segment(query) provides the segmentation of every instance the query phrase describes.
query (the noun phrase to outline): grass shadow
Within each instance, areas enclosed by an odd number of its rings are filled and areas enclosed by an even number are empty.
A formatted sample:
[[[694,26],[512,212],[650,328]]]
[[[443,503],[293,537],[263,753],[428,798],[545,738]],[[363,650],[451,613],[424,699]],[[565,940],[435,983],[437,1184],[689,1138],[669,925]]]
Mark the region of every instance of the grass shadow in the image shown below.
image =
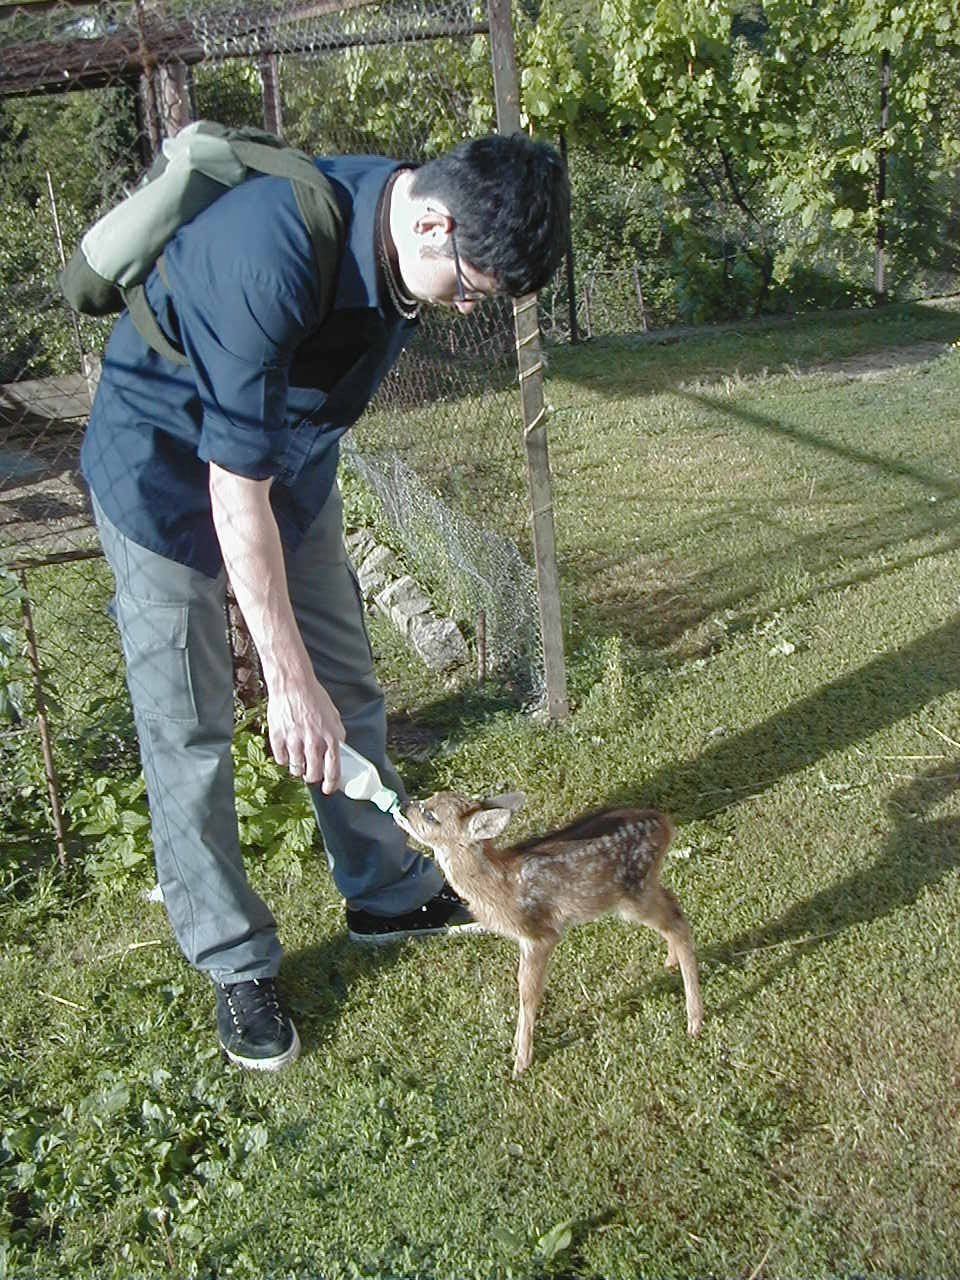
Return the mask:
[[[906,359],[922,338],[926,361],[960,334],[960,309],[910,305],[845,317],[805,317],[777,330],[700,334],[667,350],[649,349],[635,355],[621,349],[561,358],[560,376],[576,384],[583,373],[593,395],[616,402],[616,409],[585,410],[610,443],[603,451],[585,446],[576,427],[560,429],[557,444],[569,453],[579,476],[597,471],[592,483],[602,494],[615,474],[611,510],[598,517],[588,506],[582,512],[589,534],[563,568],[583,624],[593,630],[615,630],[645,646],[675,647],[680,658],[710,650],[716,640],[705,631],[716,614],[738,629],[771,612],[808,602],[814,591],[843,590],[956,549],[960,482],[937,464],[949,442],[947,424],[890,402],[891,368],[881,384],[863,384],[872,407],[865,409],[858,387],[837,399],[829,386],[811,398],[798,380],[796,393],[780,388],[777,409],[764,413],[738,393],[740,379],[787,369],[795,375],[847,356],[869,358],[899,345]],[[700,484],[690,468],[690,441],[704,452],[700,466],[728,476],[729,484]],[[612,466],[618,451],[629,457],[636,446],[654,465]],[[951,403],[948,374],[930,373],[933,386]],[[652,501],[662,516],[653,522],[645,512]],[[678,475],[668,468],[677,448]],[[649,416],[643,401],[658,401]],[[569,411],[581,413],[577,395]]]
[[[955,762],[947,773],[927,773],[903,792],[895,792],[890,800],[895,812],[903,814],[876,861],[793,907],[766,926],[748,931],[707,949],[703,954],[705,964],[741,965],[748,956],[762,950],[784,948],[785,954],[762,977],[718,1008],[722,1014],[736,1008],[838,934],[859,925],[872,923],[916,902],[921,894],[960,866],[960,818],[946,818],[929,821],[909,811],[915,806],[922,811],[960,789],[960,761]]]
[[[791,907],[773,921],[698,950],[698,958],[706,976],[712,967],[743,968],[750,957],[765,951],[779,951],[783,954],[755,981],[719,1005],[711,1007],[708,1014],[726,1014],[737,1009],[777,981],[805,958],[849,929],[880,920],[916,902],[920,895],[960,866],[960,818],[926,819],[924,813],[960,790],[960,759],[929,771],[892,793],[887,806],[897,817],[896,826],[874,862]],[[647,1000],[650,993],[676,989],[679,979],[663,974],[616,999],[616,1007],[631,1011]]]
[[[812,765],[830,753],[845,750],[914,713],[937,698],[960,689],[960,617],[960,612],[904,647],[883,654],[740,734],[722,738],[694,760],[667,766],[645,780],[642,796],[623,789],[609,794],[609,804],[650,803],[668,809],[681,824],[714,815],[749,794],[758,795],[785,778]],[[745,786],[745,777],[759,777],[757,782]]]
[[[768,527],[772,541],[745,555],[743,547],[693,570],[674,560],[672,543],[677,531],[666,529],[662,541],[648,540],[625,574],[621,548],[616,554],[581,552],[566,573],[583,601],[580,611],[591,627],[613,629],[646,645],[668,646],[716,615],[725,615],[729,627],[749,626],[760,614],[748,605],[770,580],[771,564],[802,563],[804,578],[815,577],[817,586],[778,597],[777,608],[788,609],[810,602],[819,595],[882,578],[960,547],[956,521],[960,484],[940,472],[879,451],[852,447],[825,435],[716,396],[684,390],[677,395],[707,413],[734,420],[736,426],[809,452],[814,461],[839,462],[885,497],[872,499],[869,514],[856,516],[849,502],[823,514],[824,527],[799,534],[792,532],[782,513],[783,497],[778,493],[742,498],[727,494],[716,501],[714,548],[729,544],[732,518]],[[891,501],[891,484],[915,486],[917,496]],[[701,512],[698,518],[703,536],[710,535],[711,516]],[[590,599],[598,582],[605,585],[604,600]],[[618,579],[616,590],[607,586],[612,575]],[[905,550],[922,539],[928,545]],[[878,557],[877,564],[864,564],[869,557]]]
[[[314,945],[287,952],[283,960],[280,983],[299,1032],[305,1053],[309,1054],[319,1049],[333,1037],[352,983],[360,977],[384,972],[398,962],[403,950],[402,945],[369,947],[352,942],[345,931]]]
[[[757,795],[828,754],[848,748],[923,707],[932,700],[960,688],[960,614],[901,650],[886,654],[743,734],[721,742],[689,764],[663,770],[646,781],[642,802],[663,805],[681,822],[710,817],[733,805],[746,794]],[[874,862],[793,906],[774,921],[698,950],[704,967],[742,965],[749,954],[788,947],[783,959],[751,987],[720,1008],[725,1012],[746,1000],[827,940],[855,926],[873,922],[915,902],[920,894],[960,865],[960,818],[926,820],[924,813],[960,789],[960,760],[927,772],[891,794],[886,804],[896,818],[896,827]],[[746,761],[764,763],[764,780],[746,789],[743,782]],[[609,803],[638,803],[638,796],[619,793],[609,797]],[[643,987],[645,992],[673,984],[673,978],[661,977]],[[622,998],[626,1007],[638,998],[635,991]]]

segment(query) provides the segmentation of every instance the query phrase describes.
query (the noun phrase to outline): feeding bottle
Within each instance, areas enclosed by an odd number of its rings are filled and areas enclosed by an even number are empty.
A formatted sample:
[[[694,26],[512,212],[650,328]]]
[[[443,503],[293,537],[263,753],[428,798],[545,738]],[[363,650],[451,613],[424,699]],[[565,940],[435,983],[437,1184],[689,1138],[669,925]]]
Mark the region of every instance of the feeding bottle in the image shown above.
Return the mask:
[[[384,812],[394,813],[399,812],[400,804],[397,793],[383,784],[376,768],[372,763],[345,743],[340,743],[340,777],[339,790],[343,791],[349,798],[356,800],[367,800]]]

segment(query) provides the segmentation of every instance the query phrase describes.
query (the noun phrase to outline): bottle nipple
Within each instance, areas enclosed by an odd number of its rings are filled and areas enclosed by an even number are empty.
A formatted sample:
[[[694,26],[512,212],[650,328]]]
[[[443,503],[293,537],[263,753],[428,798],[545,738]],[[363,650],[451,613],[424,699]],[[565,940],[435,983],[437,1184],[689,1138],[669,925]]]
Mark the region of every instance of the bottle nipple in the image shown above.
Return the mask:
[[[399,799],[396,792],[386,787],[382,787],[369,796],[369,801],[385,813],[395,813],[400,811]]]

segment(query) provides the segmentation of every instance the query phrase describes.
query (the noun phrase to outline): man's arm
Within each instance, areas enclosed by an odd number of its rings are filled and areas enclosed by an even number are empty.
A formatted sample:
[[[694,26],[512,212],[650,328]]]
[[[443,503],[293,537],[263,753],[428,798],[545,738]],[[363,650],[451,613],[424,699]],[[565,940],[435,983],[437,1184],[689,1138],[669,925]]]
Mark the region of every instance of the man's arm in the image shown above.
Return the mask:
[[[260,656],[268,693],[268,730],[274,758],[311,783],[322,782],[324,793],[331,794],[339,780],[339,745],[346,736],[337,709],[315,675],[295,619],[288,592],[280,536],[269,498],[271,479],[251,480],[209,463],[211,504],[215,527],[231,585]]]

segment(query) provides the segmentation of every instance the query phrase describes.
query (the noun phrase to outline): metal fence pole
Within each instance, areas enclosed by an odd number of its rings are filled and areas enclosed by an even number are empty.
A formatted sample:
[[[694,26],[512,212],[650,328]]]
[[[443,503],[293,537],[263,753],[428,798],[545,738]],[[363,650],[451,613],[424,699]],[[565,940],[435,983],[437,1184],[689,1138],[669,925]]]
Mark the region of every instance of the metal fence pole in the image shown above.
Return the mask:
[[[566,259],[566,273],[568,293],[568,307],[570,338],[571,345],[579,344],[579,336],[577,320],[577,307],[573,235],[572,222],[568,228]],[[569,168],[567,143],[565,131],[560,133],[560,148],[564,163]]]
[[[563,719],[569,712],[566,681],[559,580],[546,428],[546,408],[543,391],[543,365],[536,295],[513,300],[522,411],[523,433],[527,467],[541,631],[544,652],[547,710],[550,719]],[[501,133],[510,134],[520,128],[519,89],[510,5],[510,0],[487,0],[498,128]]]

